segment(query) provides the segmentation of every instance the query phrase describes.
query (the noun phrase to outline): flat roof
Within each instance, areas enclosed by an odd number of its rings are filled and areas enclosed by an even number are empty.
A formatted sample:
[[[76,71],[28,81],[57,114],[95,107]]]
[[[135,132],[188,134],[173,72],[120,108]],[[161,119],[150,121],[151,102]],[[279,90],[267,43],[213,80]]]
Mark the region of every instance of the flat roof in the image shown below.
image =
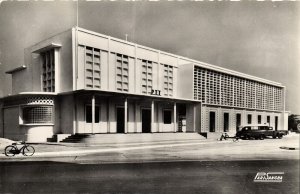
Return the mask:
[[[112,40],[117,41],[121,43],[142,48],[159,53],[175,57],[179,59],[185,60],[190,62],[198,66],[216,71],[223,73],[225,73],[239,77],[264,83],[280,87],[284,87],[281,83],[254,76],[236,71],[234,70],[228,69],[218,66],[203,62],[192,59],[174,54],[144,46],[128,41],[113,37],[96,32],[92,31],[82,28],[76,26],[75,29],[76,30],[97,36],[103,37]]]

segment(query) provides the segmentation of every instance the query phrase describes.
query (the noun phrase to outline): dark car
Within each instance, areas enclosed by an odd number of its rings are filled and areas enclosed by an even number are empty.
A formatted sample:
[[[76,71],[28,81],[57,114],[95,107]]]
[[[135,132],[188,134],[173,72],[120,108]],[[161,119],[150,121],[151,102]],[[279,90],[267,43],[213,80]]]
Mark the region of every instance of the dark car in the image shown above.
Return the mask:
[[[273,127],[272,127],[265,125],[257,125],[259,126],[250,125],[252,126],[248,125],[250,126],[245,126],[240,129],[236,134],[237,139],[238,138],[245,139],[260,139],[262,140],[268,136],[270,136],[274,138],[276,138],[276,137],[280,139],[285,135],[287,135],[287,131],[281,130],[274,130]]]

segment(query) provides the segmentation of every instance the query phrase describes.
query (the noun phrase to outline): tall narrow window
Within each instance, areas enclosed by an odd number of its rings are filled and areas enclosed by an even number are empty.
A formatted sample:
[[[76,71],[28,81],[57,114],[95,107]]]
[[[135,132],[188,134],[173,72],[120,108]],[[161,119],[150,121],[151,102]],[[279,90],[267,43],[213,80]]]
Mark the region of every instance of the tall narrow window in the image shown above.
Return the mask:
[[[261,124],[261,115],[258,115],[258,124]]]
[[[270,116],[267,116],[267,123],[270,124]]]
[[[275,116],[275,130],[279,129],[278,128],[278,116]]]
[[[44,92],[55,92],[55,64],[54,49],[52,49],[41,53],[42,61],[42,88]]]
[[[86,105],[85,115],[86,121],[86,123],[92,123],[92,106],[90,105]],[[95,123],[99,123],[100,119],[100,108],[99,106],[95,106]]]
[[[215,132],[215,112],[210,112],[209,115],[209,131],[211,132]]]
[[[125,55],[120,54],[116,54],[116,89],[119,91],[124,91],[128,92],[129,88],[129,82],[128,84],[129,77],[128,79],[129,71],[129,57]]]
[[[241,114],[239,113],[237,114],[236,115],[236,130],[237,132],[241,124]]]
[[[229,130],[229,113],[224,113],[224,132],[228,132]]]
[[[87,88],[100,88],[101,86],[101,75],[100,50],[96,48],[88,47],[86,47],[85,50],[85,84]]]
[[[252,116],[253,115],[249,114],[247,116],[247,123],[250,124],[252,123]]]
[[[145,94],[151,94],[152,86],[153,85],[152,82],[152,63],[151,61],[143,60],[142,61],[142,78],[141,82],[142,86],[142,93]]]
[[[173,67],[169,65],[164,65],[164,73],[163,71],[164,77],[164,95],[167,96],[173,96]]]

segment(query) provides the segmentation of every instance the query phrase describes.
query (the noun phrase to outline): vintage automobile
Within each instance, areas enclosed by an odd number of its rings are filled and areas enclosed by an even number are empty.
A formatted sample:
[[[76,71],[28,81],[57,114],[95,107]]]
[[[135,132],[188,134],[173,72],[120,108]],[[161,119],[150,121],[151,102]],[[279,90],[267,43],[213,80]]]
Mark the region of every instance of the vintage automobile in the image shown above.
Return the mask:
[[[270,136],[274,138],[276,138],[276,137],[280,139],[285,135],[287,135],[288,132],[284,130],[274,130],[273,127],[271,127],[267,125],[248,125],[240,128],[240,130],[236,133],[236,137],[238,138],[245,139],[260,139],[262,140],[267,137]]]

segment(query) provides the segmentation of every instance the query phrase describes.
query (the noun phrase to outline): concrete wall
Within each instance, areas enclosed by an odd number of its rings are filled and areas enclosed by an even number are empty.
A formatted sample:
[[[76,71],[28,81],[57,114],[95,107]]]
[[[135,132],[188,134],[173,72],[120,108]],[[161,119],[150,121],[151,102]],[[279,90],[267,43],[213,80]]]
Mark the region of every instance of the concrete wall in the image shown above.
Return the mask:
[[[228,108],[213,106],[202,106],[202,111],[201,128],[201,132],[209,132],[209,112],[212,111],[216,113],[216,124],[215,131],[218,132],[224,132],[224,113],[229,113],[229,132],[236,132],[236,115],[237,113],[241,114],[241,125],[248,125],[247,120],[248,115],[252,115],[252,120],[251,125],[257,125],[258,123],[258,115],[261,115],[261,124],[268,124],[267,121],[267,116],[270,116],[270,126],[272,126],[275,130],[275,116],[278,116],[278,130],[283,129],[283,123],[282,116],[280,113],[261,111],[255,111],[242,109]]]
[[[51,126],[34,126],[32,125],[28,126],[24,125],[19,127],[21,132],[24,136],[23,140],[30,142],[47,142],[47,138],[50,138],[55,134],[53,128],[55,127]]]
[[[173,97],[177,97],[178,86],[177,85],[181,81],[178,75],[178,58],[174,55],[162,52],[128,42],[121,41],[107,36],[79,30],[77,38],[78,42],[77,48],[78,56],[78,64],[76,76],[77,78],[77,90],[86,88],[84,83],[85,79],[84,76],[85,66],[85,51],[84,49],[86,46],[96,48],[101,50],[101,88],[96,90],[103,90],[116,91],[116,53],[126,55],[129,57],[129,93],[136,94],[142,94],[141,89],[141,65],[140,60],[147,60],[152,61],[153,66],[152,79],[153,80],[152,85],[154,90],[160,90],[163,94],[163,84],[164,80],[163,69],[165,64],[168,65],[173,66]]]
[[[187,64],[179,66],[178,71],[178,77],[180,80],[178,83],[178,89],[177,96],[180,98],[193,99],[194,97],[194,87],[193,89],[194,81],[194,65],[192,64]]]
[[[4,111],[4,116],[3,114],[4,122],[4,132],[2,131],[1,137],[3,133],[4,134],[4,138],[7,138],[12,140],[19,141],[24,140],[22,141],[37,142],[46,142],[48,137],[49,138],[50,138],[55,134],[54,125],[24,125],[19,122],[21,120],[20,115],[20,110],[21,112],[20,106],[15,106],[11,107],[7,107],[3,109]]]
[[[27,140],[23,138],[25,134],[20,130],[19,123],[19,106],[14,106],[12,107],[5,108],[3,109],[4,117],[4,137],[9,139],[16,140]]]
[[[17,94],[21,92],[38,92],[42,91],[41,80],[41,66],[42,66],[40,54],[34,52],[50,45],[53,43],[55,44],[62,45],[58,50],[56,66],[55,72],[56,76],[55,78],[56,86],[56,92],[61,92],[72,91],[73,87],[72,80],[73,82],[72,56],[72,37],[71,30],[68,30],[44,41],[40,42],[33,46],[29,48],[25,49],[25,60],[24,64],[27,68],[21,71],[13,73],[12,78],[12,93]]]
[[[60,123],[60,129],[59,133],[72,134],[75,126],[74,123],[75,123],[74,118],[74,99],[73,95],[64,95],[66,96],[61,96],[59,99],[60,117],[59,121]]]

